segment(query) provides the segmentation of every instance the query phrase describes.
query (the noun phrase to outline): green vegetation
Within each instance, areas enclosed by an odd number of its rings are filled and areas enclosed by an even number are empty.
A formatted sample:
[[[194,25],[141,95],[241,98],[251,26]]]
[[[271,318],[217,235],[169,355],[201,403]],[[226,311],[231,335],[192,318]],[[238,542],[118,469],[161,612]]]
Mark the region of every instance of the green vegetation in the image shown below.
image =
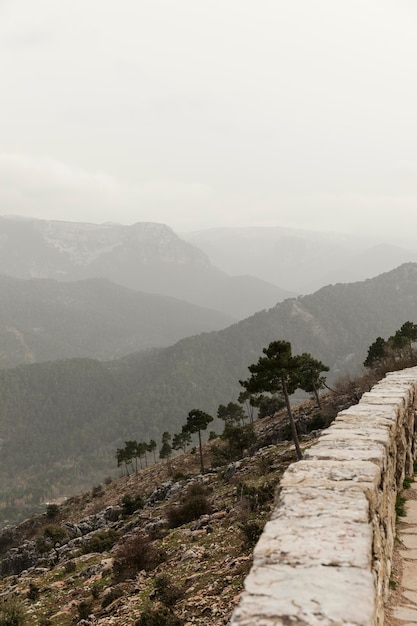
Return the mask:
[[[136,621],[135,626],[183,626],[184,621],[174,614],[170,609],[165,606],[148,606],[143,612],[140,618]]]
[[[115,554],[113,565],[113,580],[117,583],[133,577],[141,570],[150,570],[163,560],[164,556],[162,551],[158,551],[155,545],[149,536],[138,532],[135,536],[131,537],[119,546]]]
[[[303,458],[296,425],[294,420],[289,397],[299,388],[309,391],[314,391],[320,408],[318,389],[322,387],[325,379],[321,376],[321,372],[330,370],[329,368],[305,352],[301,355],[293,356],[290,342],[281,340],[271,342],[268,347],[263,349],[264,357],[260,357],[256,363],[249,366],[251,378],[238,382],[251,394],[261,394],[265,392],[282,395],[286,406],[290,424],[292,436],[296,450],[298,459]]]
[[[203,515],[210,513],[211,507],[207,498],[206,489],[197,483],[191,485],[181,499],[181,502],[168,508],[167,513],[168,522],[171,528],[175,528],[182,525],[197,519]]]
[[[6,600],[0,603],[0,626],[25,626],[29,623],[26,617],[26,613],[23,606],[17,599],[11,598],[7,598]]]
[[[183,598],[185,594],[185,590],[176,584],[170,576],[166,574],[162,574],[157,576],[155,580],[155,590],[157,598],[166,606],[171,607],[175,605],[179,600]]]
[[[44,362],[68,358],[80,358],[111,359],[142,350],[170,345],[183,338],[205,331],[222,329],[232,323],[234,318],[211,309],[205,309],[171,297],[131,290],[104,279],[98,278],[71,282],[39,279],[23,280],[0,275],[0,287],[3,303],[0,307],[0,339],[1,351],[0,368],[11,368],[26,363]]]
[[[87,542],[83,548],[83,553],[85,554],[94,552],[101,553],[110,549],[111,549],[118,539],[119,535],[116,531],[112,529],[102,530],[96,532]]]
[[[397,519],[401,517],[405,517],[406,516],[406,512],[405,507],[406,499],[402,494],[398,494],[396,499],[395,508],[396,515]]]
[[[207,429],[209,423],[213,421],[212,417],[203,411],[199,409],[192,409],[188,414],[186,423],[183,428],[186,432],[192,434],[197,433],[198,435],[200,462],[201,473],[204,473],[204,466],[202,448],[202,442],[201,433]]]
[[[143,508],[144,502],[143,504],[143,499],[141,494],[136,494],[133,498],[130,494],[125,494],[122,498],[123,515],[126,516],[133,514],[136,511]]]
[[[408,366],[413,365],[417,362],[417,353],[415,347],[417,340],[417,324],[407,321],[391,336],[386,340],[379,336],[369,347],[367,356],[364,362],[365,367],[376,372],[381,376],[385,374],[388,370],[402,369]]]

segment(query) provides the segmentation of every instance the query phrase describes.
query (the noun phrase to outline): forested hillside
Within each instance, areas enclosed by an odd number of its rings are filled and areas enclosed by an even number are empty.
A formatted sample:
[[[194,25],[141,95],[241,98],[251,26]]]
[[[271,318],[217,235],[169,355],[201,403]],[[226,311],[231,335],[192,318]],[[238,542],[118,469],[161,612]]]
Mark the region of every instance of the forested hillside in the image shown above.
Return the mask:
[[[182,338],[205,331],[218,330],[236,321],[228,315],[187,303],[170,297],[134,291],[113,283],[106,279],[92,279],[70,283],[44,279],[23,280],[0,275],[0,368],[63,358],[90,357],[105,360],[120,357],[139,350],[170,345]]]
[[[284,339],[291,342],[294,353],[308,352],[330,367],[328,380],[360,371],[369,346],[379,336],[388,337],[406,321],[417,322],[417,264],[406,264],[391,272],[363,282],[326,287],[311,295],[288,300],[219,332],[206,333],[185,339],[167,348],[136,354],[108,363],[82,359],[26,366],[0,372],[0,436],[3,441],[0,460],[2,494],[9,493],[7,502],[18,499],[33,503],[36,499],[70,493],[80,486],[88,486],[116,468],[115,450],[127,440],[148,441],[152,438],[160,445],[162,432],[167,430],[173,434],[180,430],[192,408],[199,408],[215,416],[218,406],[236,400],[241,388],[238,381],[247,377],[249,365],[257,360],[264,347],[274,340]]]

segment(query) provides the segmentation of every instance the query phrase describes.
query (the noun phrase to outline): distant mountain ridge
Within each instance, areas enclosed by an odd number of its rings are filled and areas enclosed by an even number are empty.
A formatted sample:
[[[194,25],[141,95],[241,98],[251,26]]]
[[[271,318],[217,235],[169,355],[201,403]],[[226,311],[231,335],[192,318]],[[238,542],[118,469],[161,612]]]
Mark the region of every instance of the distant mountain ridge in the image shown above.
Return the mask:
[[[131,289],[173,297],[200,306],[222,312],[236,319],[242,319],[259,310],[273,306],[279,301],[294,294],[258,278],[247,276],[232,277],[214,266],[202,251],[179,238],[172,229],[163,224],[141,222],[128,226],[117,224],[95,224],[0,217],[0,265],[2,273],[18,278],[51,278],[62,281],[75,281],[101,277]]]
[[[303,295],[315,292],[322,287],[331,284],[360,281],[377,276],[393,269],[404,263],[417,261],[417,249],[410,249],[409,243],[401,244],[384,241],[372,236],[372,232],[353,235],[275,227],[256,228],[216,228],[180,234],[185,240],[197,246],[207,254],[215,265],[232,275],[237,273],[248,272],[262,279]]]
[[[72,282],[60,282],[50,279],[39,279],[25,280],[0,275],[0,368],[57,359],[85,357],[107,360],[121,357],[136,351],[169,345],[187,336],[224,328],[235,321],[232,317],[166,296],[137,292],[113,283],[106,279],[94,279]]]

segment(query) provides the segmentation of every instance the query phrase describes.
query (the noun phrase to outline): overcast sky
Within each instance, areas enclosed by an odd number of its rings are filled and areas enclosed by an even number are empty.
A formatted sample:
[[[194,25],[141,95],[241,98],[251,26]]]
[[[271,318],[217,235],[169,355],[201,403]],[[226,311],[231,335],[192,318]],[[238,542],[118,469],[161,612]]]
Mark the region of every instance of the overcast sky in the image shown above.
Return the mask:
[[[139,221],[163,221],[179,232],[218,226],[288,226],[345,232],[366,230],[388,235],[417,232],[417,1],[409,0],[39,0],[0,0],[0,213],[76,221],[133,223]]]

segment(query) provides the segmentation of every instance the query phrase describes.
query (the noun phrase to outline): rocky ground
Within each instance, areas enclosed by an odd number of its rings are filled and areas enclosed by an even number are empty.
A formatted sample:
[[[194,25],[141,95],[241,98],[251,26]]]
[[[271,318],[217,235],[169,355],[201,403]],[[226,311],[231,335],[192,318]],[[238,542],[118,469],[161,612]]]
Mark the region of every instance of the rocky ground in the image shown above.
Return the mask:
[[[44,514],[32,517],[19,525],[3,530],[0,539],[0,595],[4,601],[0,609],[0,624],[51,626],[87,625],[160,626],[219,626],[228,624],[231,614],[239,599],[245,577],[251,566],[253,547],[273,507],[276,487],[284,470],[296,458],[290,441],[280,441],[286,420],[285,412],[276,416],[256,421],[258,443],[252,454],[225,465],[213,465],[215,440],[205,445],[204,454],[207,472],[200,474],[198,454],[186,453],[173,458],[170,467],[163,461],[127,476],[95,486],[90,492],[69,499],[58,506],[49,506]],[[313,402],[303,402],[295,410],[301,424],[318,416]],[[302,437],[302,446],[312,445],[320,431],[314,430]],[[13,621],[1,621],[7,612],[18,617]]]

